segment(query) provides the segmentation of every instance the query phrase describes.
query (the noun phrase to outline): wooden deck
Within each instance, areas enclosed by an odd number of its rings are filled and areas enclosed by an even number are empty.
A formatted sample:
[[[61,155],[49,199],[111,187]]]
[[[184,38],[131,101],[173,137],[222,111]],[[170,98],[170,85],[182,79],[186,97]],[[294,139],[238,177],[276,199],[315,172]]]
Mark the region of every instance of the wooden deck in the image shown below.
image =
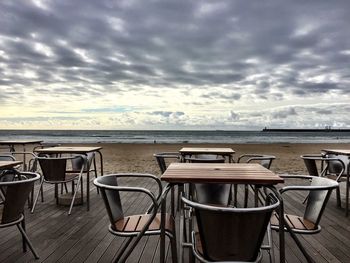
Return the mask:
[[[111,262],[122,245],[124,238],[112,236],[107,229],[109,223],[101,197],[97,195],[96,188],[92,185],[90,194],[91,206],[90,211],[86,212],[86,206],[75,206],[72,212],[72,216],[68,216],[68,207],[56,206],[53,199],[53,187],[45,184],[45,202],[39,201],[33,215],[26,209],[27,232],[41,259],[35,261],[30,251],[23,253],[21,246],[21,237],[16,227],[0,229],[0,262]],[[350,218],[344,217],[344,210],[336,207],[335,193],[333,194],[321,222],[323,228],[320,234],[311,236],[301,237],[301,241],[313,256],[316,262],[350,262]],[[127,262],[159,262],[159,237],[144,237],[132,254]],[[123,197],[125,214],[141,213],[148,204],[147,199],[134,194],[125,194]],[[305,262],[304,258],[288,234],[286,234],[286,254],[287,262]],[[302,209],[303,195],[294,195],[284,199],[289,212],[296,213]],[[142,185],[150,188],[150,183],[143,180],[133,179],[125,183],[132,185]],[[278,235],[274,232],[275,252],[276,263],[278,261]],[[171,262],[171,253],[168,245],[167,256],[167,262]],[[263,262],[268,262],[267,252],[264,252]]]

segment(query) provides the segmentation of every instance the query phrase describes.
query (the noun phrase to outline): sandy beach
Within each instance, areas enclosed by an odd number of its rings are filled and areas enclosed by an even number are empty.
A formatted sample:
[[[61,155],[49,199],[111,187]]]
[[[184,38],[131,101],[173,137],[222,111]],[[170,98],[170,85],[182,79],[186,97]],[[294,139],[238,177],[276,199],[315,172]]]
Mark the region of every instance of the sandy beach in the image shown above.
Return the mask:
[[[307,173],[302,160],[299,156],[303,154],[318,153],[323,149],[350,149],[350,144],[269,144],[117,144],[110,143],[106,144],[96,144],[94,145],[103,147],[102,152],[104,160],[105,174],[109,173],[124,172],[144,172],[148,173],[159,174],[159,169],[153,156],[154,153],[163,152],[176,152],[183,147],[229,147],[236,151],[234,156],[235,160],[242,154],[249,153],[271,154],[276,156],[271,168],[275,173],[285,173],[296,174]]]

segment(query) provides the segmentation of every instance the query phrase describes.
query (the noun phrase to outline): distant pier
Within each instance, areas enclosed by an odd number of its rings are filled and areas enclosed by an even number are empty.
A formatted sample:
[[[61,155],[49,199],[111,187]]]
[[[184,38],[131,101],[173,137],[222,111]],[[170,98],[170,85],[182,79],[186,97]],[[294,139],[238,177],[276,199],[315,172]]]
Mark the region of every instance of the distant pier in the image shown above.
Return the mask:
[[[275,129],[265,128],[261,131],[264,132],[350,132],[350,129],[332,129],[328,128],[322,129]]]

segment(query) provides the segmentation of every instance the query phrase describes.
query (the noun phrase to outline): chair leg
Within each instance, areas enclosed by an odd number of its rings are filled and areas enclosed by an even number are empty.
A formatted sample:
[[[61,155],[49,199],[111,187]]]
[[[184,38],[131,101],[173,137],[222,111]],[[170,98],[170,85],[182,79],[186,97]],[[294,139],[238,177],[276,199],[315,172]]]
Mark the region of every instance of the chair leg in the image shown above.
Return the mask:
[[[287,223],[286,221],[285,224],[285,225],[289,233],[304,256],[309,263],[315,263],[315,262],[310,256],[305,249],[296,235],[292,230]]]
[[[80,185],[81,178],[82,176],[80,175],[78,179],[77,186],[75,189],[72,199],[70,206],[70,208],[68,214],[69,215],[70,215],[73,207],[74,203],[78,188],[79,183]],[[74,184],[74,181],[73,182]]]
[[[120,259],[121,258],[123,254],[126,250],[133,238],[134,237],[129,237],[122,246],[119,253],[118,254],[115,260],[114,261],[115,263],[119,263]]]
[[[81,179],[81,185],[80,183],[81,189],[81,201],[83,204],[83,199],[84,201],[83,196],[83,176]]]
[[[269,256],[269,259],[271,263],[274,263],[275,262],[275,258],[273,244],[273,237],[271,229],[271,226],[269,222],[267,230],[267,237],[268,243],[267,248]]]
[[[173,236],[174,237],[170,237],[171,250],[172,256],[172,261],[173,263],[177,263],[178,261],[177,248],[177,244],[176,235],[174,231]]]
[[[25,231],[25,226],[24,219],[21,224],[17,224],[17,226],[22,235],[23,241],[23,243],[24,247],[23,245],[24,252],[26,251],[25,248],[25,244],[29,244],[28,245],[31,251],[35,258],[35,259],[39,259],[39,257],[31,243]],[[21,225],[22,223],[23,227]]]
[[[95,177],[96,179],[98,176],[97,171],[96,160],[94,156],[93,161],[94,169],[93,169]],[[96,187],[97,191],[97,194],[99,194],[99,189],[100,188]],[[102,177],[102,174],[101,175]]]
[[[32,206],[31,213],[33,213],[37,202],[40,194],[41,192],[43,198],[43,187],[44,179],[42,179],[40,183],[40,186],[37,194],[35,198],[34,202]]]
[[[247,208],[248,202],[248,186],[246,183],[244,186],[245,190],[244,188],[244,208]]]
[[[236,184],[234,184],[234,206],[237,207],[237,201],[238,189],[238,185]]]
[[[43,185],[41,185],[40,188],[39,192],[41,192],[41,201],[44,202],[44,198],[43,189]]]
[[[58,198],[58,184],[54,184],[54,190],[55,192],[54,193],[56,201],[56,205],[60,204],[59,203]]]
[[[340,191],[339,187],[337,188],[336,189],[336,199],[337,205],[340,209],[341,205],[341,202]]]
[[[345,214],[347,218],[349,212],[349,210],[348,212],[349,208],[349,175],[348,173],[346,183],[346,199],[345,210],[346,208]],[[349,170],[348,172],[349,173]]]

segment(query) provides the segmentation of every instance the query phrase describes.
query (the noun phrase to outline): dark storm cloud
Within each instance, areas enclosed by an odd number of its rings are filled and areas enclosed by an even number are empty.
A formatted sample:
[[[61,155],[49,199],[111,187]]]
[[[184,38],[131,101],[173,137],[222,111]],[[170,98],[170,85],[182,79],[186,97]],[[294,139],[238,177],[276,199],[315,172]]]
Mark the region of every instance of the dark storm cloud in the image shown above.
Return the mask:
[[[201,96],[201,97],[211,99],[225,99],[234,101],[235,100],[239,100],[241,98],[241,94],[237,93],[228,92],[222,91],[224,92],[212,92],[206,93],[202,95]]]
[[[295,116],[298,115],[298,114],[295,109],[295,108],[290,107],[290,108],[279,110],[276,111],[272,113],[272,117],[278,119],[283,119],[287,118],[291,116]]]
[[[350,62],[350,31],[348,31],[350,1],[233,1],[229,0],[215,1],[198,1],[178,0],[156,1],[97,1],[93,0],[67,1],[43,1],[44,8],[40,8],[29,1],[0,1],[0,51],[1,62],[5,64],[0,66],[0,85],[7,86],[19,84],[29,87],[35,83],[44,85],[52,83],[80,85],[93,95],[104,94],[99,91],[93,94],[89,85],[100,85],[108,91],[117,90],[116,83],[128,84],[132,90],[142,84],[151,87],[177,87],[183,85],[190,85],[199,87],[229,85],[244,87],[239,93],[216,95],[224,99],[239,99],[245,93],[257,94],[261,99],[275,98],[282,99],[291,94],[299,96],[336,91],[344,93],[348,86],[349,80],[348,66]],[[311,81],[302,76],[306,71],[311,78],[330,73],[338,75],[335,81]],[[34,80],[20,74],[28,68],[37,74]],[[58,89],[53,92],[65,92],[71,96],[77,93],[68,89]],[[289,69],[285,71],[277,70],[284,66]],[[4,70],[14,74],[4,75]],[[257,76],[254,81],[249,79],[253,76]]]
[[[173,116],[174,117],[179,117],[184,115],[186,113],[178,111],[177,112],[167,111],[155,111],[150,113],[152,115],[159,115],[163,117],[167,117],[166,118]]]

